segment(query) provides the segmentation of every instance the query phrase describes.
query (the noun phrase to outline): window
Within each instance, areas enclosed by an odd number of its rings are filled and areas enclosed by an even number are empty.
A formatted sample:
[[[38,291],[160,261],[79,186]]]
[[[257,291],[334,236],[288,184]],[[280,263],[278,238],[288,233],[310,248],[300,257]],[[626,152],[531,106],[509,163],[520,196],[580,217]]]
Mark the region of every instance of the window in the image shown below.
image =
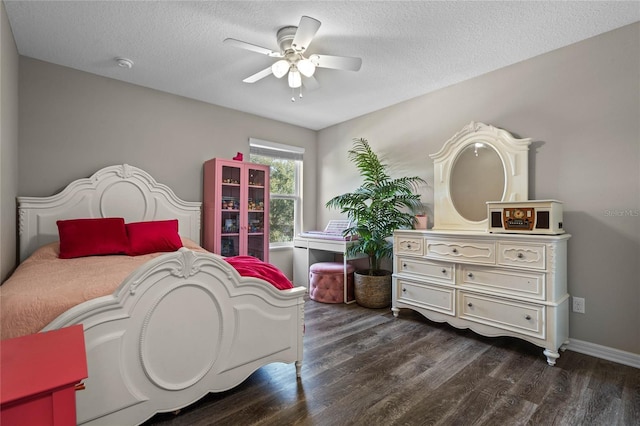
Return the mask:
[[[302,163],[304,148],[289,146],[251,138],[250,143],[250,162],[270,166],[270,246],[291,245],[294,237],[301,230],[302,204]]]

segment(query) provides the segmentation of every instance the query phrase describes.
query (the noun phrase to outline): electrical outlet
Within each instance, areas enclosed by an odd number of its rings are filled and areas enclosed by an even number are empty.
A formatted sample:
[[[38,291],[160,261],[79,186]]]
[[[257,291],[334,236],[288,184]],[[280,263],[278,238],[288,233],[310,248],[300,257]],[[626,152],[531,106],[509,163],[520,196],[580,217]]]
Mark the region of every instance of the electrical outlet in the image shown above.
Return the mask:
[[[583,298],[573,296],[573,312],[580,313],[585,313],[585,299]]]

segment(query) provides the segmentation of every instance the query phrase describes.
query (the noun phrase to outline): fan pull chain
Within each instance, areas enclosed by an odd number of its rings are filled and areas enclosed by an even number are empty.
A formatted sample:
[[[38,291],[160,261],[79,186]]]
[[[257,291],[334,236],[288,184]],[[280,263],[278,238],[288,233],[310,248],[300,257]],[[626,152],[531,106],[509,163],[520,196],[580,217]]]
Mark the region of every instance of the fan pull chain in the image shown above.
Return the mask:
[[[291,102],[295,102],[296,101],[295,96],[295,89],[293,88],[291,88],[292,94],[291,98]],[[300,86],[299,91],[299,98],[301,99],[303,98],[302,87],[303,86]]]

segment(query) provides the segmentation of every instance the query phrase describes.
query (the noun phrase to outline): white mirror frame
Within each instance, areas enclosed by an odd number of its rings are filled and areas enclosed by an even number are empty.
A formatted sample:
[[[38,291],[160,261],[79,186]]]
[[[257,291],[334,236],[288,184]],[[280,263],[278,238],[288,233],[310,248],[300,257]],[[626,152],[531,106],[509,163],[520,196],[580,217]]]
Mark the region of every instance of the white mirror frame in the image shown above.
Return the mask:
[[[457,157],[467,146],[480,142],[490,146],[497,152],[503,165],[505,186],[501,200],[485,200],[489,201],[523,201],[528,199],[528,154],[531,138],[516,139],[508,131],[478,122],[471,122],[446,142],[441,150],[429,156],[434,160],[434,223],[433,230],[480,231],[487,231],[487,219],[479,221],[469,221],[457,212],[452,201],[450,188],[451,174]]]

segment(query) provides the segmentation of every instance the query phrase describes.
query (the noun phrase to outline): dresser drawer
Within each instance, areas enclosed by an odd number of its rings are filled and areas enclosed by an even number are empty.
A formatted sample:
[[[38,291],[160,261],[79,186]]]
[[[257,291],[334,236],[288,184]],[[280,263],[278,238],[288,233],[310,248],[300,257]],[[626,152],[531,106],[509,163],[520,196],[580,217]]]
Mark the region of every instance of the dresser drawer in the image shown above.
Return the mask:
[[[427,239],[426,248],[426,253],[429,258],[442,259],[450,261],[483,264],[495,264],[495,244],[479,241],[444,241]]]
[[[415,238],[402,235],[403,236],[396,236],[394,241],[396,254],[405,255],[424,256],[424,239],[421,237],[415,237]]]
[[[523,267],[544,270],[546,267],[545,257],[546,251],[544,245],[528,244],[514,244],[499,242],[498,245],[498,263],[502,265]]]
[[[462,265],[461,272],[460,282],[462,286],[476,288],[480,290],[499,294],[510,295],[530,298],[538,300],[545,300],[545,274],[540,272],[529,272],[490,268],[484,268],[480,266],[468,265]]]
[[[438,263],[420,259],[414,259],[407,257],[398,256],[396,259],[396,273],[412,275],[419,277],[425,277],[435,279],[446,282],[450,284],[454,284],[455,270],[454,265],[449,263]]]
[[[459,304],[460,318],[530,336],[543,339],[545,338],[545,328],[544,324],[545,312],[545,307],[541,305],[528,304],[502,299],[488,297],[459,291]]]
[[[398,278],[396,290],[398,293],[398,300],[412,305],[429,309],[435,311],[450,315],[455,315],[455,290],[452,288],[416,283]]]

